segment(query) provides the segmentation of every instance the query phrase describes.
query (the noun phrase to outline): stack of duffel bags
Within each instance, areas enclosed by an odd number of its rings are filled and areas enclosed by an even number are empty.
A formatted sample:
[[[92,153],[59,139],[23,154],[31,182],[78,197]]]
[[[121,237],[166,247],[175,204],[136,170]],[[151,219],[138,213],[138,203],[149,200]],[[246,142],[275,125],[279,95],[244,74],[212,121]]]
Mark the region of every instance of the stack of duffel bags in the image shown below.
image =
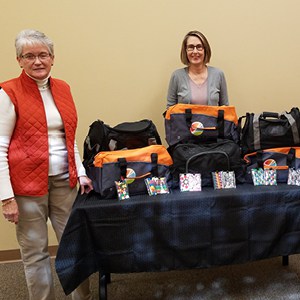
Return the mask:
[[[146,119],[134,122],[123,122],[112,128],[99,119],[91,124],[84,145],[84,159],[83,163],[87,171],[87,175],[92,179],[95,192],[99,193],[102,199],[113,198],[123,200],[135,195],[154,195],[168,193],[173,189],[179,189],[183,191],[201,191],[202,187],[212,187],[216,189],[235,188],[237,183],[248,183],[256,185],[274,185],[278,183],[286,183],[300,186],[300,113],[298,108],[294,108],[289,112],[285,112],[281,114],[265,112],[260,114],[248,113],[238,119],[234,106],[213,106],[186,104],[177,104],[168,108],[164,114],[166,139],[168,148],[162,145],[161,140],[155,125],[151,120]]]
[[[121,200],[125,200],[134,195],[165,193],[169,192],[169,186],[171,186],[171,178],[169,168],[173,162],[171,157],[166,148],[161,144],[161,140],[155,125],[151,120],[146,119],[133,122],[124,122],[112,127],[99,120],[93,122],[90,127],[84,143],[84,159],[83,163],[86,169],[87,174],[93,183],[94,191],[98,193],[102,199],[107,199],[112,198]]]
[[[217,188],[235,187],[235,182],[244,182],[243,165],[240,148],[240,136],[238,128],[238,118],[234,106],[212,106],[188,104],[177,104],[168,108],[164,114],[165,120],[165,126],[166,140],[168,144],[168,150],[174,162],[171,171],[173,178],[173,188],[180,188],[181,191],[190,191],[201,190],[201,187],[210,186]]]
[[[293,107],[290,112],[279,113],[269,112],[264,112],[260,114],[249,113],[239,118],[239,126],[241,133],[241,151],[246,164],[245,177],[245,182],[257,185],[275,185],[278,183],[287,183],[293,185],[300,185],[300,118],[299,108]]]

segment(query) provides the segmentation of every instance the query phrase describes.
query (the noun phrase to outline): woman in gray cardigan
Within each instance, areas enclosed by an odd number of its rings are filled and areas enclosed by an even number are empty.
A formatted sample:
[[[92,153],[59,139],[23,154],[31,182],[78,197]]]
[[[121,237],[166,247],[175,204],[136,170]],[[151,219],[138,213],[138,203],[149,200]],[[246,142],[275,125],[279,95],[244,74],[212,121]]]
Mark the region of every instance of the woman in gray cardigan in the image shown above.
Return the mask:
[[[170,80],[167,98],[167,108],[178,103],[182,103],[208,105],[218,106],[223,105],[229,105],[228,98],[226,81],[223,71],[215,67],[207,66],[211,57],[211,48],[205,36],[200,31],[190,31],[185,37],[182,43],[181,52],[181,60],[187,67],[174,71]]]

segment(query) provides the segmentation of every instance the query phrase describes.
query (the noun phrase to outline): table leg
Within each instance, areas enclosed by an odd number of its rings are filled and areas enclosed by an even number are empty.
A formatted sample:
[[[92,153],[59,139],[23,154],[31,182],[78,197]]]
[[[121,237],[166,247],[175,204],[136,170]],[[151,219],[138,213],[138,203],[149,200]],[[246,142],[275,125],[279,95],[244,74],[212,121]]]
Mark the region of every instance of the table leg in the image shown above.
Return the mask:
[[[99,272],[99,300],[107,300],[107,274],[103,274]],[[110,283],[110,279],[109,277],[109,281]]]
[[[282,265],[285,266],[289,265],[289,256],[282,256]]]

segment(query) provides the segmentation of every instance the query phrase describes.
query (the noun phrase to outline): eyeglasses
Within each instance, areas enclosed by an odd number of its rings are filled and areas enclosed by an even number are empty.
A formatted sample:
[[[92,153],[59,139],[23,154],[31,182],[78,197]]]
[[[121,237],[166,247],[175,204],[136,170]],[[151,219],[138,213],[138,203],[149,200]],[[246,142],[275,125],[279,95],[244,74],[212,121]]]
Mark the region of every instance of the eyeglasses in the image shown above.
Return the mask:
[[[190,44],[189,46],[188,44],[186,50],[189,52],[193,52],[196,47],[196,50],[200,52],[201,51],[204,49],[202,44],[194,45]]]
[[[31,53],[26,54],[21,56],[21,58],[22,58],[27,61],[30,62],[34,62],[36,59],[37,57],[40,61],[44,61],[50,58],[51,56],[52,58],[52,55],[48,53],[44,52],[41,53],[37,55],[35,55]]]

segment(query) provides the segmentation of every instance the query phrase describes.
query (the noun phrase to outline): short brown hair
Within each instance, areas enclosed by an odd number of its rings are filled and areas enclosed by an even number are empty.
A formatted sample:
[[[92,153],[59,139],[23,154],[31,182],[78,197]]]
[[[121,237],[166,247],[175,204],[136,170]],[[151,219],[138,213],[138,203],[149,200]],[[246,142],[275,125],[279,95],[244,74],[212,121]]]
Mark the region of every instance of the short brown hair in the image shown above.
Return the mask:
[[[186,49],[187,45],[187,41],[190,36],[194,36],[199,38],[203,46],[204,50],[204,64],[209,63],[211,56],[211,49],[208,41],[206,37],[200,32],[195,30],[187,33],[183,40],[181,50],[180,56],[182,63],[188,66],[190,63],[188,59]]]

